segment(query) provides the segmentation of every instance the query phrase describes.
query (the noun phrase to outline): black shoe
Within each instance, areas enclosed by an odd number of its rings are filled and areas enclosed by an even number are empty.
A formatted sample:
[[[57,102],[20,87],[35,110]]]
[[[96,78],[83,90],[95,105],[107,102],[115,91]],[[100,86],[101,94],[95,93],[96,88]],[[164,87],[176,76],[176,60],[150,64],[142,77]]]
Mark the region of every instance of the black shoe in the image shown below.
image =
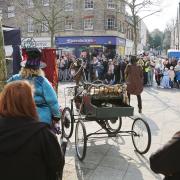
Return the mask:
[[[70,120],[69,119],[65,117],[64,120],[64,124],[65,128],[69,128],[70,126]]]
[[[142,109],[139,109],[138,112],[141,113],[142,113]]]

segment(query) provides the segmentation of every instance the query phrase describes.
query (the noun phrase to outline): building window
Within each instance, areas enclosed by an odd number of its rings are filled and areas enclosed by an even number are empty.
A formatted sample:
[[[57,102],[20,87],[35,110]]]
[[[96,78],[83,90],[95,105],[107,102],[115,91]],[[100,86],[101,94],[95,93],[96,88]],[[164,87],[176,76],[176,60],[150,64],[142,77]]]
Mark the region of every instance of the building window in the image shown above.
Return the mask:
[[[34,4],[32,0],[27,0],[27,4],[28,8],[30,8],[34,7]]]
[[[8,18],[15,17],[15,7],[13,6],[9,6],[8,9]]]
[[[28,32],[34,32],[34,26],[33,19],[30,17],[28,17]]]
[[[93,30],[93,18],[85,18],[84,21],[84,30]]]
[[[110,9],[115,9],[116,5],[114,1],[115,0],[107,0],[107,8]]]
[[[49,0],[42,0],[43,7],[44,6],[49,6]]]
[[[44,32],[48,32],[49,30],[48,26],[48,22],[46,21],[42,21],[41,27],[41,31]]]
[[[123,22],[122,25],[121,32],[124,33],[125,33],[125,24]]]
[[[130,28],[129,33],[129,39],[132,40],[133,40],[132,35],[132,30]]]
[[[72,11],[73,9],[73,0],[65,0],[65,11]]]
[[[94,8],[94,4],[93,0],[86,0],[84,1],[85,3],[85,9],[93,9]]]
[[[115,28],[115,18],[113,17],[108,17],[107,20],[106,25],[107,29],[109,29],[110,30]]]
[[[119,21],[119,30],[117,31],[121,32],[122,26],[121,21]]]
[[[120,4],[119,11],[123,14],[125,14],[125,3],[124,2],[120,2]]]
[[[65,30],[72,30],[72,20],[66,19],[65,24]]]

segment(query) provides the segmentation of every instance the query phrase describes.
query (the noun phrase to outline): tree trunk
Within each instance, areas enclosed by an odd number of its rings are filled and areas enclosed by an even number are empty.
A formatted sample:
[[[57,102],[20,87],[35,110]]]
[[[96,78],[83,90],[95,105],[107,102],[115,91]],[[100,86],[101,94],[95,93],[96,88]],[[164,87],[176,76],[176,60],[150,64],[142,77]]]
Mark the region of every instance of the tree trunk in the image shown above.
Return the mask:
[[[6,82],[7,78],[7,74],[6,63],[5,57],[4,42],[3,33],[2,26],[2,22],[0,17],[0,90],[1,92]]]
[[[51,46],[53,49],[54,45],[54,31],[51,31]]]
[[[134,51],[136,56],[137,54],[137,44],[138,46],[137,39],[137,30],[135,25],[134,30]]]
[[[132,0],[132,6],[130,7],[131,9],[133,21],[133,25],[134,35],[134,52],[136,56],[137,54],[137,18],[136,20],[137,17],[135,13],[135,4],[136,0]]]
[[[134,13],[134,8],[132,12],[133,16],[133,22],[134,36],[134,52],[136,56],[137,54],[137,24],[136,15]]]

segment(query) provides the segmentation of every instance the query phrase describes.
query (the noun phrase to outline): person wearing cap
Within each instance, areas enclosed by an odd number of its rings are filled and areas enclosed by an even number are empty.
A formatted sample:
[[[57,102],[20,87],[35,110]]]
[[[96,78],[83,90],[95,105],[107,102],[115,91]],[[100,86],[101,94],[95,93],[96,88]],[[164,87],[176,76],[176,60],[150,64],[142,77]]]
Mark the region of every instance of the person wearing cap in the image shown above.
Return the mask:
[[[28,80],[34,87],[34,98],[36,105],[40,121],[46,123],[51,124],[52,120],[58,121],[61,117],[60,106],[59,107],[57,96],[53,88],[48,80],[45,76],[43,71],[44,70],[40,69],[46,67],[46,64],[41,61],[41,53],[39,49],[35,48],[29,48],[25,50],[27,59],[21,62],[22,67],[19,73],[19,74],[14,75],[6,81],[9,82],[19,80]]]

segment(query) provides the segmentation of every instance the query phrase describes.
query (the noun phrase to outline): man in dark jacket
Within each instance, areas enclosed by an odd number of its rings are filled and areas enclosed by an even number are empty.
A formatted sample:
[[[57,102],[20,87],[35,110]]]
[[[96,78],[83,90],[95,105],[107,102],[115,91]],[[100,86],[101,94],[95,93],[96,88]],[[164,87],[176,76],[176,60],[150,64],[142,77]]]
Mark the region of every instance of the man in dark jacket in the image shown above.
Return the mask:
[[[62,152],[56,137],[50,130],[47,124],[33,121],[27,118],[4,118],[0,117],[0,179],[5,180],[10,180],[14,179],[21,180],[57,180],[57,177],[62,180],[62,175],[64,164],[64,153]]]
[[[165,175],[165,176],[164,180],[180,180],[180,132],[177,132],[172,138],[164,147],[160,149],[155,153],[150,156],[150,166],[152,170],[156,173],[159,173]]]

